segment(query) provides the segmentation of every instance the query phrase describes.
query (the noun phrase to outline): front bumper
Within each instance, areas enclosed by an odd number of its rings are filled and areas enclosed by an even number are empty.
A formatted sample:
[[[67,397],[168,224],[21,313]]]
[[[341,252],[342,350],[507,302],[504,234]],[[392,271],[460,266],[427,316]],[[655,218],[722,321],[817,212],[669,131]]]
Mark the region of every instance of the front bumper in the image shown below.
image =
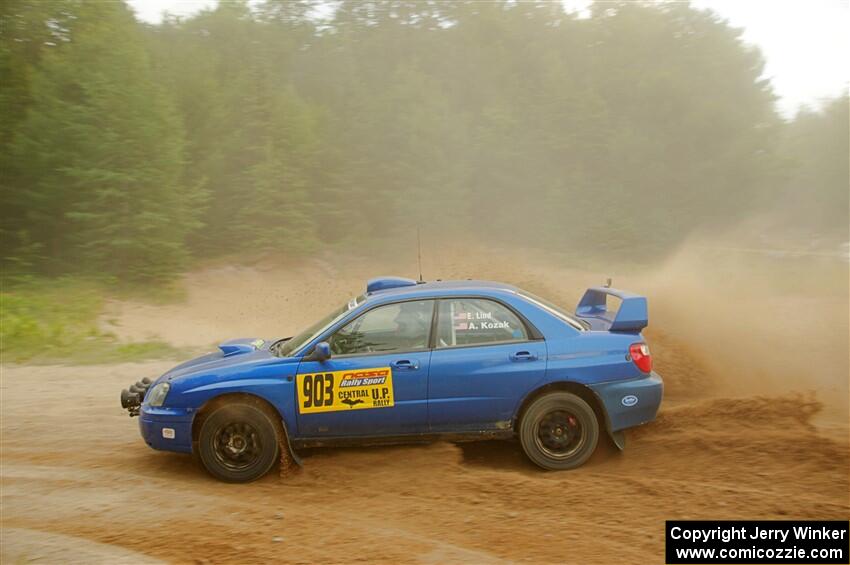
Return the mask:
[[[658,410],[663,396],[663,381],[657,373],[651,372],[648,376],[632,379],[589,385],[602,402],[605,408],[609,432],[614,432],[646,423],[655,419]]]
[[[162,407],[158,408],[142,405],[140,410],[139,425],[142,438],[152,449],[192,453],[192,423],[194,412],[189,409],[179,409]]]

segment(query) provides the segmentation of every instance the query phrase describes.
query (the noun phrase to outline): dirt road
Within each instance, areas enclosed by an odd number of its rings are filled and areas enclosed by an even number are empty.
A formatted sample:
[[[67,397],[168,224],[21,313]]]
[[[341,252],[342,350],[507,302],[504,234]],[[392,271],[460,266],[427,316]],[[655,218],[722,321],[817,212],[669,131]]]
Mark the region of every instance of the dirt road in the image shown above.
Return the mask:
[[[751,373],[751,393],[728,390],[704,346],[654,320],[649,339],[668,392],[658,421],[628,433],[625,453],[604,442],[586,467],[567,473],[543,473],[528,463],[515,443],[501,442],[309,451],[302,471],[285,479],[272,475],[250,485],[226,485],[210,479],[190,457],[151,451],[140,440],[136,425],[118,406],[118,391],[137,377],[161,375],[173,362],[91,366],[3,366],[2,371],[2,562],[140,562],[144,559],[186,563],[321,562],[465,562],[662,563],[665,519],[847,518],[850,513],[846,400],[834,396],[846,391],[847,382],[806,375],[798,381],[770,379],[758,390],[759,367],[740,366],[738,374]],[[130,335],[154,331],[176,343],[199,345],[234,335],[278,336],[317,314],[326,300],[338,301],[361,287],[365,268],[331,260],[288,268],[212,269],[189,276],[187,303],[169,306],[113,305],[114,326]],[[549,294],[567,286],[577,293],[581,284],[597,282],[598,273],[541,272],[535,267],[498,273],[485,262],[473,268],[459,259],[440,265],[441,276],[465,276],[468,270],[485,271],[477,276],[506,279]],[[306,290],[297,286],[299,277],[325,275],[329,281]],[[826,363],[840,372],[843,356]]]

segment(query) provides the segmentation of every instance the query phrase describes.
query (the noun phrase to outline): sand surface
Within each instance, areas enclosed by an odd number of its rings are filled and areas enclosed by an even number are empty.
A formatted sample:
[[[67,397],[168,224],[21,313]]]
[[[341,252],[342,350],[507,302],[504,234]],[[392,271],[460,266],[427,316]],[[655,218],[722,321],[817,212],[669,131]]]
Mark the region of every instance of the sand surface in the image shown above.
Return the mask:
[[[2,366],[1,476],[2,480],[2,562],[108,563],[162,561],[184,563],[334,562],[431,563],[465,562],[662,563],[665,519],[847,519],[850,511],[847,411],[847,298],[833,292],[804,293],[794,288],[747,294],[757,285],[702,274],[690,258],[677,257],[654,273],[603,272],[586,265],[556,266],[544,256],[524,251],[516,261],[504,261],[505,251],[480,249],[473,254],[423,248],[423,266],[428,278],[486,278],[510,281],[569,306],[585,288],[613,274],[617,285],[649,295],[651,326],[646,334],[667,389],[659,420],[627,433],[627,449],[621,453],[604,440],[587,466],[571,472],[546,473],[529,464],[514,441],[305,451],[303,470],[285,479],[273,474],[250,485],[226,485],[209,478],[190,456],[151,451],[140,439],[136,425],[118,405],[118,391],[142,376],[156,377],[175,363],[167,361],[93,366]],[[328,255],[296,264],[261,259],[246,266],[210,266],[185,276],[186,302],[159,306],[113,301],[103,323],[128,340],[156,336],[181,346],[204,348],[234,336],[286,336],[362,290],[366,278],[380,274],[416,275],[415,256],[352,257]]]

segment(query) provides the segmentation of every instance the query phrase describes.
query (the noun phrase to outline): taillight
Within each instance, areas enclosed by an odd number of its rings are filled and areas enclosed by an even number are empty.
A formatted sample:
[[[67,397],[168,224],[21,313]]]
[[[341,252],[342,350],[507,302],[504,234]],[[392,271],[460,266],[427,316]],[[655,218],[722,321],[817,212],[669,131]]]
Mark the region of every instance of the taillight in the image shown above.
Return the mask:
[[[648,346],[644,343],[635,343],[630,346],[629,351],[631,359],[638,368],[642,371],[648,373],[652,370],[652,358]]]

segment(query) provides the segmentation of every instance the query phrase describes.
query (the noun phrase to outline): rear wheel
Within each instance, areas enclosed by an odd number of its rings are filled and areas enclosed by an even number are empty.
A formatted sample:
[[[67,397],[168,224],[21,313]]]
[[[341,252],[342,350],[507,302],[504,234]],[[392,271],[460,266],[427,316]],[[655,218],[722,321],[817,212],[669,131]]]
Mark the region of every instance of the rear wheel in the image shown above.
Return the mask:
[[[523,449],[530,460],[542,468],[550,470],[565,470],[580,466],[592,455],[598,442],[599,426],[595,413],[588,403],[575,394],[564,392],[553,392],[544,395],[533,401],[523,416],[519,428],[519,436]]]
[[[279,443],[275,426],[268,414],[256,405],[239,401],[235,401],[223,405],[213,411],[204,421],[199,434],[198,450],[201,461],[208,472],[218,479],[229,482],[248,482],[258,479],[270,470],[278,458]]]

